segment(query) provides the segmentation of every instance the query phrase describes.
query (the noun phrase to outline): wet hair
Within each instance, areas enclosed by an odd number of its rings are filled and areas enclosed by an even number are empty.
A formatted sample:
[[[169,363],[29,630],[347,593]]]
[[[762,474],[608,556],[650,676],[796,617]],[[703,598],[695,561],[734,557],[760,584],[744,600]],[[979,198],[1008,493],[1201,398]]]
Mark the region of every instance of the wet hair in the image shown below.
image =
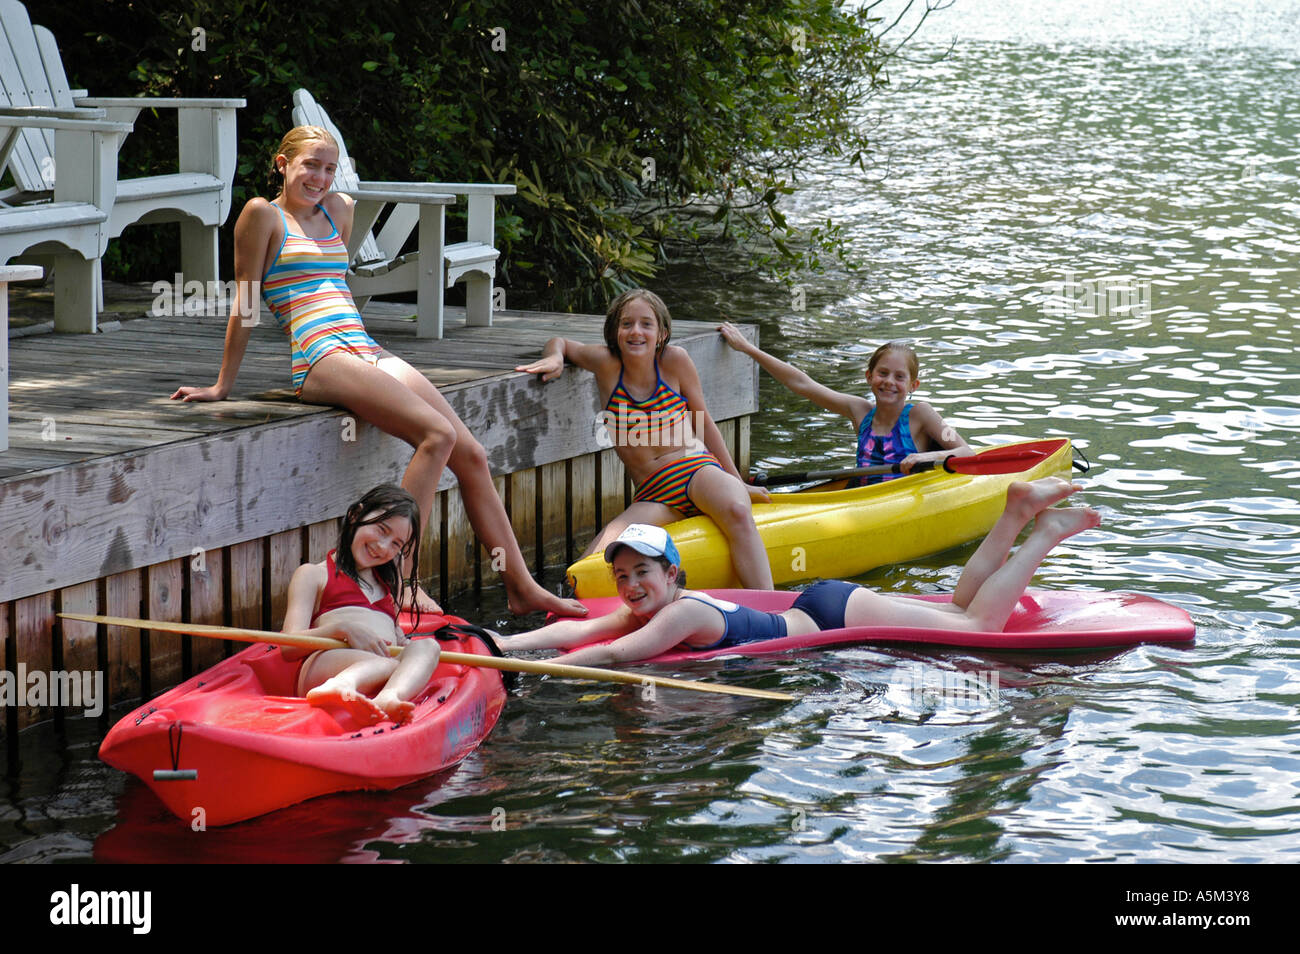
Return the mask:
[[[357,570],[351,548],[357,530],[363,526],[377,524],[394,517],[404,517],[410,522],[412,530],[410,537],[396,558],[391,562],[374,567],[372,571],[400,608],[403,591],[407,588],[414,592],[419,580],[419,543],[421,535],[421,518],[418,504],[408,492],[396,485],[384,484],[374,488],[349,507],[341,522],[335,562],[337,568],[359,583]],[[411,556],[411,572],[409,578],[402,579],[402,564],[407,556]],[[418,629],[418,608],[415,622]]]
[[[292,161],[308,142],[322,141],[341,152],[334,136],[321,126],[296,126],[285,134],[271,160],[268,181],[270,188],[275,195],[279,195],[284,189],[284,176],[275,163],[276,157],[284,155],[287,161]]]
[[[891,350],[895,350],[901,352],[907,360],[910,376],[913,381],[919,379],[919,365],[916,353],[910,345],[900,341],[892,341],[880,346],[872,355],[868,362],[867,369],[868,375],[872,372],[881,359]]]
[[[676,566],[678,572],[675,584],[679,589],[686,589],[686,571],[679,565],[675,565],[665,556],[656,556],[641,554],[637,551],[632,550],[640,555],[656,562],[661,565],[666,573],[671,568]],[[634,549],[625,544],[615,550],[613,556],[617,557],[623,549]],[[611,577],[614,573],[611,560],[610,567]]]
[[[668,308],[659,296],[647,289],[632,289],[617,296],[609,305],[604,326],[604,339],[612,354],[618,358],[620,354],[617,342],[618,328],[624,308],[633,301],[642,300],[649,304],[657,319],[659,331],[656,354],[661,353],[671,339],[671,317]]]

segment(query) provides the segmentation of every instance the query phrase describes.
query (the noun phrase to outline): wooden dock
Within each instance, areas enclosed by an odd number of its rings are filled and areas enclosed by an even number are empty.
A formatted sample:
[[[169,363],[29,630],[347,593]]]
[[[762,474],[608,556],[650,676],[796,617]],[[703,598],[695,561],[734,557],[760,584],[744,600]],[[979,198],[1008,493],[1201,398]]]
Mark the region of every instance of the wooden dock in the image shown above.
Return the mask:
[[[222,643],[57,621],[55,613],[67,611],[271,628],[280,626],[288,577],[303,560],[321,560],[337,536],[337,519],[362,491],[383,481],[398,482],[411,448],[336,408],[300,404],[292,395],[287,340],[269,319],[254,330],[232,399],[218,403],[174,403],[168,397],[178,386],[212,384],[220,365],[227,312],[213,299],[201,314],[157,317],[150,287],[109,285],[101,335],[52,334],[44,326],[48,293],[11,291],[9,449],[0,456],[0,655],[10,674],[22,663],[28,671],[103,671],[112,701],[155,694],[225,654]],[[512,369],[539,356],[544,342],[557,334],[592,343],[601,341],[601,316],[511,311],[495,312],[493,327],[466,328],[455,308],[449,308],[447,337],[439,341],[415,339],[411,306],[373,302],[365,311],[366,325],[377,341],[421,370],[437,385],[485,448],[526,559],[535,571],[567,565],[629,500],[631,488],[614,451],[600,446],[594,378],[577,370],[548,385]],[[699,368],[709,406],[742,469],[748,464],[748,416],[757,410],[757,367],[724,344],[713,323],[674,319],[673,342],[686,348]],[[464,590],[497,584],[490,557],[476,543],[450,471],[444,473],[420,563],[444,605]],[[56,707],[8,705],[3,720],[9,741],[26,724],[68,714]]]

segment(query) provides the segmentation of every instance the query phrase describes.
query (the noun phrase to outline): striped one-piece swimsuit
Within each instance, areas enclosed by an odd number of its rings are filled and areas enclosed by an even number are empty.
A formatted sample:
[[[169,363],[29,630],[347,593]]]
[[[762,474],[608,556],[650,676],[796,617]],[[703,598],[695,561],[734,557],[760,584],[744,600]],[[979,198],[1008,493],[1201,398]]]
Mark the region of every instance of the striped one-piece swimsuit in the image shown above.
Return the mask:
[[[342,349],[375,365],[382,349],[366,332],[346,283],[349,255],[333,220],[319,204],[333,231],[328,236],[317,239],[291,232],[282,210],[277,207],[285,227],[285,236],[275,260],[263,278],[262,292],[279,325],[289,337],[292,345],[292,377],[295,393],[300,395],[303,383],[311,367],[328,354]]]
[[[624,387],[622,372],[605,408],[606,413],[613,416],[616,446],[673,446],[685,443],[688,417],[688,404],[685,398],[666,384],[660,376],[656,360],[656,390],[650,398],[638,402]],[[672,462],[642,483],[634,496],[634,502],[647,501],[660,503],[678,510],[687,518],[701,513],[688,496],[689,484],[696,473],[707,466],[722,466],[714,456],[708,453],[688,455]]]

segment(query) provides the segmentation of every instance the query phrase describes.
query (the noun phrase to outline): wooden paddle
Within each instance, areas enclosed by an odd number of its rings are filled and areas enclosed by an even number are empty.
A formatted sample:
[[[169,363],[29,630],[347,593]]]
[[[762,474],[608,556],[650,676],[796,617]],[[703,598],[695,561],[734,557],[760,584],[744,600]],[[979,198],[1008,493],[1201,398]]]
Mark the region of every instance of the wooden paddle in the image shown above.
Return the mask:
[[[949,473],[984,475],[1014,473],[1030,469],[1060,449],[1064,440],[1047,440],[1009,448],[994,448],[969,457],[950,456],[942,461],[928,461],[916,463],[910,473],[916,473],[940,466]],[[901,464],[895,463],[829,471],[812,471],[771,476],[757,474],[749,480],[752,484],[769,487],[808,482],[878,474],[901,474]]]
[[[508,671],[534,673],[575,679],[655,686],[793,702],[795,697],[780,692],[712,684],[597,668],[566,665],[558,663],[443,651],[440,658],[449,663]],[[317,650],[349,648],[348,644],[334,639],[205,624],[184,623],[98,615],[58,613],[61,618],[102,624],[256,643],[264,643]],[[390,655],[400,655],[402,647],[390,646]]]

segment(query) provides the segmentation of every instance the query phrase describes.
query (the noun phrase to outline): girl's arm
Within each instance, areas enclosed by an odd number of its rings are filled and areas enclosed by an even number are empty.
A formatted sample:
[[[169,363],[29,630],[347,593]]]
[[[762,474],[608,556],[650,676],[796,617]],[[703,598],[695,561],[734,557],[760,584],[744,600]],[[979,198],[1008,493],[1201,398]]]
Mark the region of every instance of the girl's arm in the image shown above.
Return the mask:
[[[770,496],[763,488],[747,484],[735,465],[725,441],[707,408],[697,370],[687,352],[680,347],[669,345],[663,352],[661,367],[671,373],[678,380],[680,393],[686,398],[692,424],[697,424],[700,432],[697,436],[702,440],[707,451],[715,457],[726,471],[736,478],[746,487],[752,500],[770,501]]]
[[[286,613],[281,633],[341,640],[353,648],[388,657],[389,643],[361,624],[354,627],[345,623],[312,627],[310,623],[313,613],[327,581],[327,571],[322,564],[303,564],[294,572],[289,585]],[[293,660],[307,655],[314,650],[295,647],[280,647],[284,658]]]
[[[268,248],[279,227],[279,218],[269,202],[258,197],[246,204],[237,221],[235,229],[235,273],[238,289],[228,323],[221,369],[216,384],[209,387],[181,386],[170,397],[186,401],[222,401],[231,393],[245,353],[252,327],[259,322],[262,305],[260,283],[265,271]]]
[[[289,584],[286,612],[281,629],[283,633],[303,634],[310,629],[311,616],[326,582],[326,569],[318,564],[303,564],[294,573]],[[308,655],[313,650],[282,645],[281,654],[285,659],[294,660]]]
[[[558,661],[571,665],[603,667],[619,663],[628,663],[650,658],[672,649],[691,636],[706,633],[722,638],[724,624],[718,611],[693,599],[677,601],[664,608],[642,627],[610,643],[599,646],[590,646],[565,655]]]
[[[581,619],[563,619],[536,630],[511,636],[502,636],[497,641],[501,649],[508,651],[520,651],[540,649],[564,649],[626,634],[641,624],[626,606],[622,606],[614,612],[600,617]]]
[[[951,456],[968,456],[976,453],[953,428],[945,422],[935,409],[927,403],[918,402],[913,405],[911,413],[911,420],[914,438],[924,437],[929,445],[940,449],[910,455],[901,462],[902,473],[908,473],[916,463],[927,461],[939,461]],[[917,446],[922,446],[921,441],[916,439]]]
[[[329,192],[321,204],[326,208],[336,227],[345,246],[348,244],[353,223],[354,211],[354,200],[349,196],[336,192]]]
[[[805,372],[763,351],[750,343],[736,326],[725,322],[718,329],[726,341],[732,348],[753,358],[759,366],[789,390],[798,395],[809,400],[825,409],[849,418],[856,426],[871,409],[871,403],[860,396],[836,391],[815,381]]]
[[[542,374],[542,382],[548,382],[561,376],[566,361],[586,370],[594,372],[604,365],[616,360],[605,345],[589,345],[560,337],[556,337],[549,340],[543,348],[543,358],[530,364],[516,367],[516,371]]]

